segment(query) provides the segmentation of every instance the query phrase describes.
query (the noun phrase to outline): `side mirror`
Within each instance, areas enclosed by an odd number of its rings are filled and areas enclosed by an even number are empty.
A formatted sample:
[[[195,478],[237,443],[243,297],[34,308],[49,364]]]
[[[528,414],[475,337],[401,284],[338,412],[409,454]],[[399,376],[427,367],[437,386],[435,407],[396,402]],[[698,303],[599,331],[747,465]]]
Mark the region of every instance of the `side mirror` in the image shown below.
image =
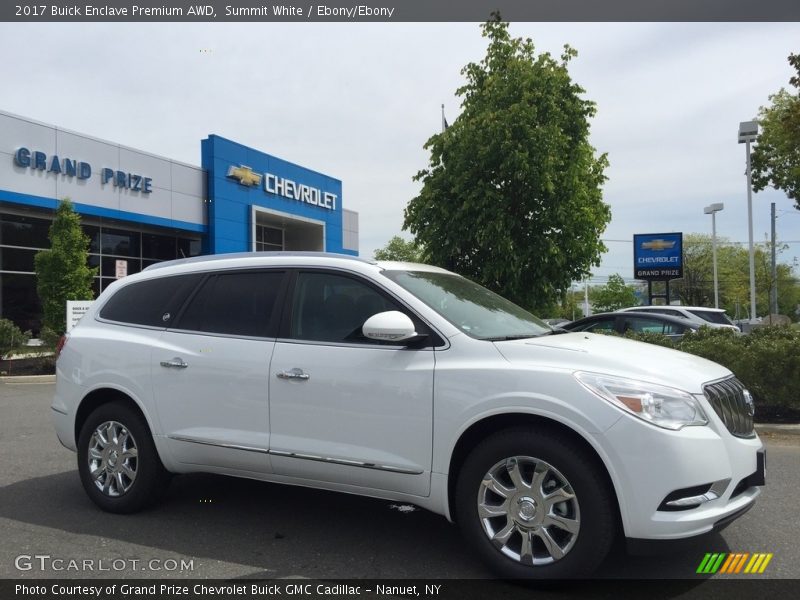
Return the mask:
[[[362,327],[362,332],[365,337],[376,340],[394,342],[402,342],[411,340],[419,337],[412,321],[408,316],[401,312],[397,311],[385,311],[387,312],[377,313],[366,320]]]

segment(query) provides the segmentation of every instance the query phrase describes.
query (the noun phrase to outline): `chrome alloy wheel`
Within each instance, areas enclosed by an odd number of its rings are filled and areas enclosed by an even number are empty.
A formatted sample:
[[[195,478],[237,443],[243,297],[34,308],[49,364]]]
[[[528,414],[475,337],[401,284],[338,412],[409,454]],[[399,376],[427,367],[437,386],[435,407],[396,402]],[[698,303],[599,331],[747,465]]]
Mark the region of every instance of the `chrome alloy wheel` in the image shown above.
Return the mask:
[[[553,466],[542,460],[525,456],[515,456],[498,462],[485,474],[478,491],[477,508],[483,531],[495,547],[506,556],[524,565],[540,566],[553,563],[565,556],[573,547],[578,537],[580,526],[580,514],[578,502],[573,490],[566,478]]]
[[[132,435],[124,425],[116,421],[106,421],[98,426],[93,433],[89,441],[88,456],[89,473],[96,487],[104,494],[111,497],[117,497],[126,493],[131,487],[136,479],[138,464],[138,450],[135,440]]]

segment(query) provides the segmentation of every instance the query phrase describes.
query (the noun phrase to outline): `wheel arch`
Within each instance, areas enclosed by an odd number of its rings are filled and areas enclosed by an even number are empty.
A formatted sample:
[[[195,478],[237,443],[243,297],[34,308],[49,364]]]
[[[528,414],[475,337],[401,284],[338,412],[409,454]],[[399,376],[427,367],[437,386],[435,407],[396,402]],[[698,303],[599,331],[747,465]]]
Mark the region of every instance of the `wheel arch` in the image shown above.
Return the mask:
[[[79,438],[81,430],[89,415],[100,406],[113,402],[120,402],[126,405],[141,415],[154,438],[154,432],[153,425],[147,415],[138,402],[131,394],[124,390],[111,387],[101,387],[92,390],[82,398],[76,412],[74,423],[74,438],[77,442]]]
[[[456,521],[455,501],[456,497],[455,491],[459,473],[464,462],[473,448],[484,439],[499,431],[530,427],[555,431],[569,439],[579,447],[595,462],[614,497],[616,510],[616,517],[620,532],[624,531],[624,525],[621,514],[620,498],[614,481],[605,462],[594,446],[580,433],[574,429],[549,417],[527,413],[512,412],[491,415],[478,420],[463,431],[453,448],[450,459],[447,484],[447,507],[451,520]]]

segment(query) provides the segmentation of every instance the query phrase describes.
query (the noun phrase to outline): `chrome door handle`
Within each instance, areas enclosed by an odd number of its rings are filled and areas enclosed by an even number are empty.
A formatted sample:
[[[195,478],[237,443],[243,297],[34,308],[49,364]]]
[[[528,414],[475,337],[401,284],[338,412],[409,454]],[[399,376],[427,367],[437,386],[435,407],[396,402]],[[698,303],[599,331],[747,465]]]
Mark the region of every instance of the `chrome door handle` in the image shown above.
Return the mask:
[[[276,374],[277,378],[288,380],[298,380],[305,381],[309,379],[310,375],[303,372],[303,370],[299,368],[294,368],[288,371],[283,371]]]
[[[176,357],[168,361],[161,361],[160,364],[162,367],[171,368],[176,368],[183,369],[188,367],[188,363],[186,363],[182,358]]]

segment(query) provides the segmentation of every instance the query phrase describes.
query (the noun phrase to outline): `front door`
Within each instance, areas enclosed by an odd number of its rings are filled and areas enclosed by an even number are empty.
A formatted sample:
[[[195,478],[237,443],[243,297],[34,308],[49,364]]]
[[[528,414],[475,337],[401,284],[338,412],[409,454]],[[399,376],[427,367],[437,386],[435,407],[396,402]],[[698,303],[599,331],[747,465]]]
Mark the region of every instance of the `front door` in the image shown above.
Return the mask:
[[[270,456],[275,473],[304,479],[401,492],[423,496],[429,494],[432,451],[432,428],[434,353],[431,348],[412,348],[368,340],[361,333],[361,326],[368,317],[387,310],[408,311],[371,284],[357,277],[335,272],[311,271],[297,273],[285,335],[276,342],[270,372]]]

